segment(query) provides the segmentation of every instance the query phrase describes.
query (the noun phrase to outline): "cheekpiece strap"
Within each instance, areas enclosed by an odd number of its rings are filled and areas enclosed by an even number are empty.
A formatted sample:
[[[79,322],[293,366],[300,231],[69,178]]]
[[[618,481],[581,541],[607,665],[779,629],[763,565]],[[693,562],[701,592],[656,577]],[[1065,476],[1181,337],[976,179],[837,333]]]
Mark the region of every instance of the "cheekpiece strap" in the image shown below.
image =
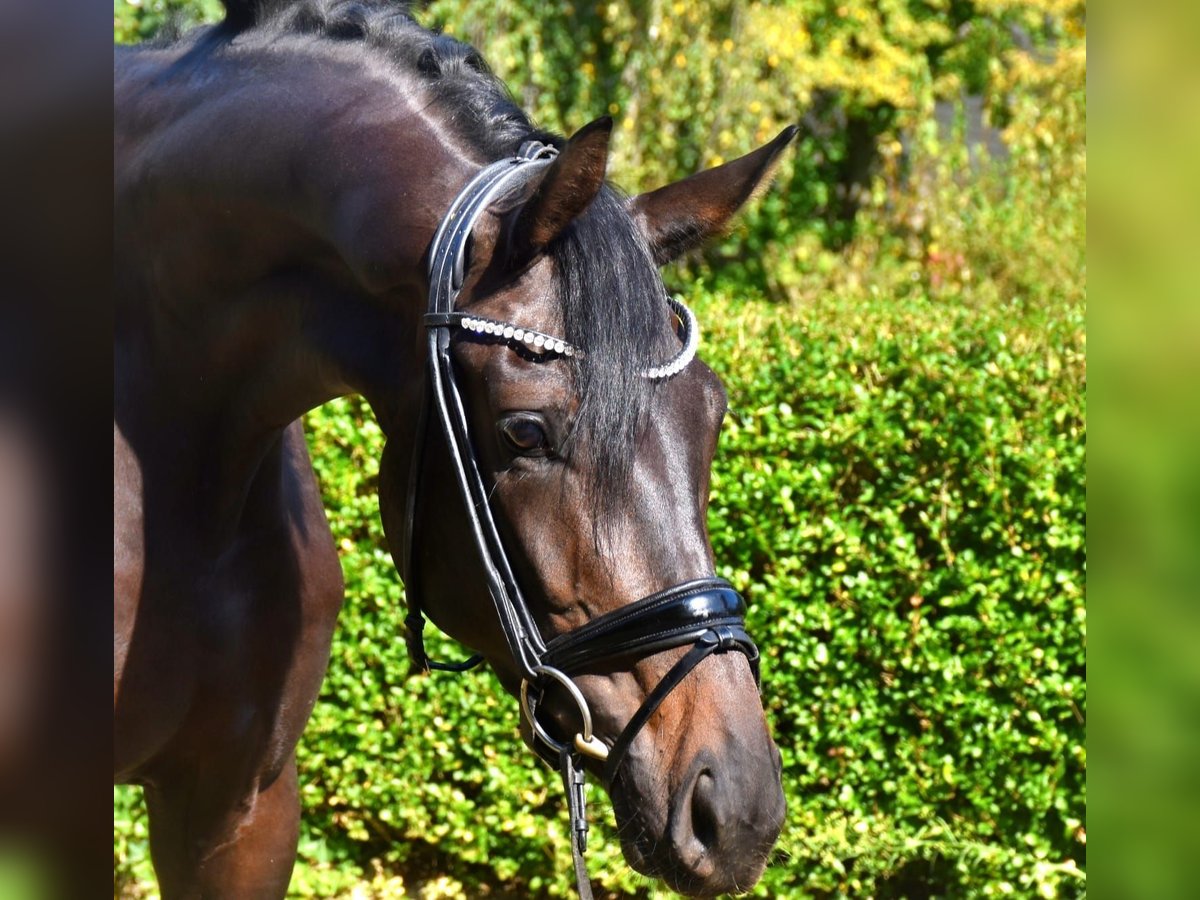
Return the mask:
[[[535,141],[526,141],[516,155],[490,164],[480,171],[457,196],[441,222],[432,242],[429,264],[430,313],[448,313],[454,310],[455,300],[464,280],[467,242],[476,222],[493,201],[519,181],[524,184],[528,176],[550,164],[558,152],[555,147]]]
[[[474,225],[495,200],[527,183],[553,161],[558,152],[553,146],[527,141],[517,155],[492,163],[479,172],[453,201],[431,244],[429,268],[429,374],[433,406],[445,433],[452,463],[488,582],[489,590],[514,661],[523,678],[533,677],[545,645],[522,597],[487,500],[488,490],[477,467],[471,443],[463,400],[457,386],[449,353],[450,329],[462,323],[454,308],[464,277],[466,247]]]

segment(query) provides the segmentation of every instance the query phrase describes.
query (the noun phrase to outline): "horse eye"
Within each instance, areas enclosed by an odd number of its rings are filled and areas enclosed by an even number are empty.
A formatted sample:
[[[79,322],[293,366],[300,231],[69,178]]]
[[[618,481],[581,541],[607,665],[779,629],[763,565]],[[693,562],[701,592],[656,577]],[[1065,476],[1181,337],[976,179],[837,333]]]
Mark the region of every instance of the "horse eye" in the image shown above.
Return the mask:
[[[529,416],[516,416],[499,422],[499,430],[512,450],[520,455],[531,456],[544,456],[550,453],[549,441],[542,425],[537,419]]]

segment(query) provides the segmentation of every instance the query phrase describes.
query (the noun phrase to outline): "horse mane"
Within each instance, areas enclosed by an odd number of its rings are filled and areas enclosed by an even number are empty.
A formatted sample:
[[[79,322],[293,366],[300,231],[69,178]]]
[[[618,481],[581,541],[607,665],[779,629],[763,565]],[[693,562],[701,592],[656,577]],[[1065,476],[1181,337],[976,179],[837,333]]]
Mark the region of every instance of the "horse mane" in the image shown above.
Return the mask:
[[[607,184],[588,208],[546,249],[556,262],[566,341],[586,349],[586,358],[570,361],[579,403],[566,455],[588,447],[599,541],[606,523],[629,496],[632,461],[654,386],[637,373],[675,352],[660,277],[644,241],[628,213],[624,196]],[[288,35],[309,36],[315,41],[359,42],[363,53],[384,57],[406,72],[416,73],[437,107],[458,134],[493,160],[515,154],[524,141],[535,139],[561,148],[565,139],[535,126],[474,48],[446,35],[423,28],[412,18],[410,3],[387,0],[223,0],[228,15],[215,31],[244,45]]]
[[[246,49],[288,36],[311,39],[315,48],[326,42],[357,46],[364,56],[387,60],[396,68],[415,75],[446,116],[447,122],[466,141],[493,159],[514,154],[522,142],[532,137],[561,147],[562,137],[537,130],[474,48],[446,35],[422,27],[411,15],[412,4],[403,0],[222,0],[228,15],[218,26],[197,30],[197,40],[219,46],[235,39]]]

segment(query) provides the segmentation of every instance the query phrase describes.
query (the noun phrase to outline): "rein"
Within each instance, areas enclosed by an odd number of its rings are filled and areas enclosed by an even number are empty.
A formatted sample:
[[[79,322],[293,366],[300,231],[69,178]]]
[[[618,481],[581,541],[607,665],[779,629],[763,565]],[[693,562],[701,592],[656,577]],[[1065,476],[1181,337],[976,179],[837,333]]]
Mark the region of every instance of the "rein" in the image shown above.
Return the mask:
[[[409,481],[403,566],[409,610],[406,620],[408,652],[415,670],[465,671],[483,661],[478,655],[460,663],[439,663],[427,657],[422,636],[424,618],[414,575],[414,534],[428,418],[432,409],[440,423],[493,603],[513,661],[521,677],[520,706],[533,731],[535,752],[561,771],[570,814],[574,868],[580,897],[591,900],[592,894],[584,860],[587,834],[584,755],[603,764],[603,781],[611,788],[634,739],[672,690],[709,654],[736,650],[748,658],[757,684],[759,679],[758,651],[744,628],[745,602],[727,581],[712,576],[685,582],[593,619],[577,629],[545,640],[535,623],[510,564],[488,500],[488,490],[474,454],[463,400],[456,380],[451,355],[451,337],[456,330],[504,342],[517,351],[547,360],[577,356],[586,361],[586,349],[540,332],[455,311],[454,306],[465,277],[466,247],[475,223],[493,201],[523,185],[553,162],[558,150],[538,141],[525,142],[517,155],[488,165],[457,195],[439,227],[430,249],[428,311],[424,318],[428,347],[428,385],[420,414]],[[691,646],[647,697],[611,746],[593,733],[589,705],[571,676],[614,660],[636,658],[683,646]],[[582,728],[570,741],[559,741],[539,721],[536,714],[548,686],[560,685],[578,708]],[[682,371],[695,357],[700,332],[691,311],[677,299],[666,299],[681,324],[683,347],[672,360],[639,373],[652,381],[670,378]]]

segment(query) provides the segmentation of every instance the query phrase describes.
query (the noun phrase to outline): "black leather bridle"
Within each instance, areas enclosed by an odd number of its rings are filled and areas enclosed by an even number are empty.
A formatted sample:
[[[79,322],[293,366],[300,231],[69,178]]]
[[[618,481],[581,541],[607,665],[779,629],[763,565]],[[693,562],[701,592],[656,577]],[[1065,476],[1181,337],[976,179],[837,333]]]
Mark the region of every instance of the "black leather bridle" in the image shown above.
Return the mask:
[[[611,787],[634,738],[669,694],[705,657],[717,652],[736,651],[745,654],[758,683],[758,650],[744,629],[745,604],[739,594],[723,578],[707,577],[679,584],[591,620],[575,630],[544,640],[523,596],[504,547],[488,499],[489,490],[479,470],[450,353],[452,331],[463,330],[508,343],[523,352],[553,359],[587,353],[553,336],[455,311],[454,305],[465,276],[466,247],[475,223],[492,202],[524,185],[554,160],[556,148],[532,140],[523,145],[518,155],[488,165],[455,197],[430,247],[428,329],[428,388],[420,417],[409,479],[403,566],[408,606],[408,649],[415,668],[462,671],[483,661],[479,655],[459,664],[437,663],[426,656],[422,636],[424,622],[414,569],[414,536],[429,407],[433,407],[441,424],[491,596],[515,666],[521,678],[521,708],[533,731],[535,751],[562,772],[570,811],[576,879],[581,897],[590,900],[591,890],[583,858],[588,828],[585,809],[583,755],[603,763],[604,782]],[[691,646],[646,698],[611,747],[593,733],[590,708],[572,676],[614,661],[631,660],[682,646]],[[579,709],[581,728],[571,741],[560,741],[539,722],[536,714],[548,686],[558,683]],[[641,373],[654,381],[675,376],[693,359],[699,334],[693,316],[681,302],[667,300],[684,325],[686,346],[672,361]]]

